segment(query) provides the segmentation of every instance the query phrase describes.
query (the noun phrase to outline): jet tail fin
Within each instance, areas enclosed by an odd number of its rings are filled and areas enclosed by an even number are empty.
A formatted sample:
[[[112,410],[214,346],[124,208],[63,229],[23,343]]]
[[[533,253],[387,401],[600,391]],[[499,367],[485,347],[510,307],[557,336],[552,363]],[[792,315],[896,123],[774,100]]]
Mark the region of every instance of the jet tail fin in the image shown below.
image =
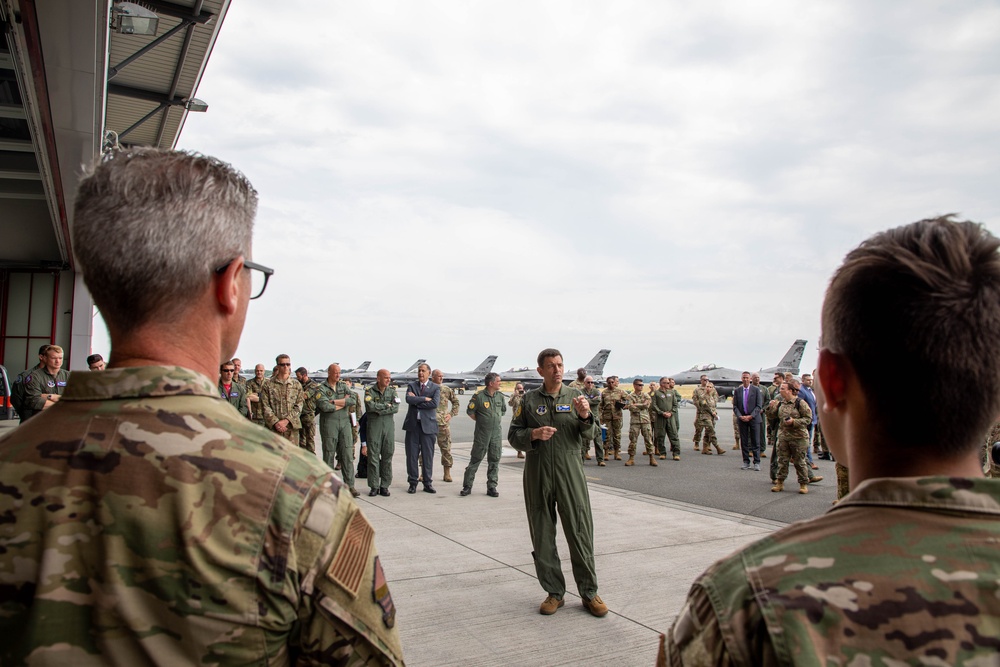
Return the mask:
[[[367,371],[367,370],[372,362],[366,360],[360,365],[356,368],[353,370],[356,372],[362,372]]]
[[[610,349],[602,349],[597,354],[588,364],[584,367],[588,375],[598,376],[603,375],[604,368],[611,351]]]
[[[794,374],[798,374],[801,361],[803,357],[807,342],[804,338],[795,341],[775,368],[776,371],[791,372]]]
[[[490,355],[478,366],[469,373],[482,374],[486,374],[491,372],[497,358],[497,355]]]
[[[418,359],[409,367],[403,372],[408,372],[416,370],[420,365],[427,361],[424,359]]]

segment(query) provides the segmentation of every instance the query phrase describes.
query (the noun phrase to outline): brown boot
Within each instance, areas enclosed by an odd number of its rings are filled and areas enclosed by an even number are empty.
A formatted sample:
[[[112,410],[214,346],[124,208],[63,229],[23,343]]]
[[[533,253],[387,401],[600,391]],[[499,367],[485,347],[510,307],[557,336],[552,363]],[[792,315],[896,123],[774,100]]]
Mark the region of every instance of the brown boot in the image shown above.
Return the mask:
[[[629,457],[627,461],[626,461],[624,465],[627,466],[633,466],[634,464],[634,455],[629,455]]]
[[[700,448],[698,444],[695,444],[693,448],[694,451],[700,451]]]
[[[583,460],[588,460],[588,461],[592,459],[592,458],[588,451],[583,457]]]
[[[727,452],[725,450],[719,447],[716,447],[716,448],[718,455],[723,455]]]
[[[762,451],[760,453],[760,458],[763,459],[767,458],[767,456],[766,452]]]
[[[526,458],[524,452],[519,450],[517,453],[517,458],[522,459]]]
[[[712,455],[712,453],[711,449],[707,446],[702,450],[702,455]]]
[[[615,449],[617,450],[614,450],[614,460],[622,460],[622,458],[620,454],[620,450]]]
[[[658,464],[654,455],[650,453],[649,458],[649,465],[652,466],[658,466]]]
[[[445,468],[444,466],[444,472],[443,481],[447,482],[451,482],[453,481],[450,473],[450,467],[446,466]]]
[[[808,484],[800,484],[799,494],[808,494]]]
[[[772,492],[782,492],[783,490],[783,481],[776,481],[774,486],[771,489]]]

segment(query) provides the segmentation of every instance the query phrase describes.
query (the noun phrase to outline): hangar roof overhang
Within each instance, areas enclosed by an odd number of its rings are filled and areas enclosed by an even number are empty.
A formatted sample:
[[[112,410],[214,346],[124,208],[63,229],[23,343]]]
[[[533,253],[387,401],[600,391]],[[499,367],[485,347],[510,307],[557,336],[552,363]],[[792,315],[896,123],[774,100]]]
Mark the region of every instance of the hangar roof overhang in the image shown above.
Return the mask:
[[[110,29],[115,0],[0,0],[0,238],[0,268],[44,268],[73,267],[70,233],[73,198],[83,168],[116,140],[123,146],[175,146],[231,0],[145,0],[140,3],[159,17],[157,36],[121,34]]]

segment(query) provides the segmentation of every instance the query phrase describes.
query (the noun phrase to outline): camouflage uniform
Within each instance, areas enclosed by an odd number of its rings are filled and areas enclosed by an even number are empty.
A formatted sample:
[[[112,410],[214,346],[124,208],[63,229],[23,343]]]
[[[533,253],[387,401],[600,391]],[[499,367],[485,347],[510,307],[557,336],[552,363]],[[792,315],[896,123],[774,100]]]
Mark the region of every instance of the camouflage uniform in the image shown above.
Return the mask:
[[[734,431],[734,437],[735,443],[733,449],[736,450],[741,449],[741,440],[739,430],[739,420],[736,414],[736,410],[733,410],[732,419]],[[735,395],[734,398],[735,401]]]
[[[326,465],[238,415],[221,399],[214,380],[184,368],[152,366],[73,374],[63,400],[44,419],[27,422],[0,441],[0,567],[0,664],[131,665],[156,664],[403,664],[394,608],[374,545],[372,527]],[[359,565],[353,571],[338,548],[343,544]]]
[[[301,429],[299,436],[299,446],[311,452],[316,453],[315,441],[316,425],[316,401],[319,384],[309,378],[306,383],[299,383],[302,385],[304,397],[302,411],[300,415]]]
[[[640,432],[643,438],[646,455],[652,456],[655,451],[650,424],[650,417],[649,410],[651,403],[651,396],[644,392],[634,392],[628,395],[628,403],[627,408],[630,413],[629,446],[628,451],[630,459],[634,457]]]
[[[679,457],[680,453],[679,439],[677,430],[674,426],[674,418],[679,408],[674,391],[661,389],[654,393],[651,406],[655,415],[655,429],[654,433],[656,445],[658,452],[665,455],[666,451],[666,442],[669,438],[672,456]],[[672,413],[670,418],[662,416],[664,412]]]
[[[620,459],[621,441],[621,432],[623,424],[623,408],[628,399],[625,391],[620,386],[613,389],[605,388],[601,394],[600,411],[600,421],[607,429],[607,441],[604,446],[608,459],[613,453],[616,459]]]
[[[365,411],[368,415],[366,432],[367,442],[368,470],[367,480],[370,489],[377,490],[381,488],[388,489],[392,481],[392,459],[394,452],[395,437],[394,414],[398,413],[400,402],[394,387],[390,385],[384,391],[380,391],[376,383],[365,389]]]
[[[592,385],[591,390],[583,389],[580,392],[587,398],[591,411],[595,416],[595,422],[600,408],[601,392],[597,387]],[[592,441],[594,445],[596,454],[596,459],[598,463],[604,461],[605,457],[605,450],[600,428],[599,424],[595,423],[596,429]],[[590,440],[583,440],[584,454],[589,454]]]
[[[46,402],[45,396],[49,394],[62,395],[65,389],[70,373],[61,367],[54,377],[47,370],[43,364],[31,372],[25,383],[25,403],[35,414],[42,411]]]
[[[245,391],[247,384],[247,379],[239,374],[234,374],[233,381],[241,386]]]
[[[837,482],[837,499],[838,501],[848,495],[850,491],[849,482],[849,469],[838,461],[835,463],[835,467]]]
[[[355,394],[345,382],[339,381],[331,387],[328,380],[316,386],[315,403],[319,418],[319,426],[323,459],[332,469],[335,459],[341,460],[341,475],[344,482],[348,487],[355,488],[355,471],[353,463],[353,436],[349,409],[359,402]],[[338,409],[333,402],[341,399],[345,400],[345,407]]]
[[[273,430],[278,422],[285,419],[289,420],[288,429],[283,433],[277,434],[298,446],[301,426],[300,416],[305,398],[301,385],[295,377],[291,376],[284,381],[279,381],[273,375],[263,387],[260,398],[265,426]]]
[[[719,452],[723,451],[719,448],[715,430],[715,421],[717,417],[716,409],[718,396],[713,387],[704,388],[699,385],[693,392],[692,400],[696,408],[696,412],[694,436],[694,450],[699,451],[699,442],[704,434],[702,442],[705,452],[710,453],[713,445]]]
[[[443,467],[448,473],[454,464],[451,452],[451,443],[450,424],[444,417],[450,413],[452,420],[459,414],[459,401],[454,390],[450,387],[442,385],[440,391],[440,397],[436,413],[438,428],[437,442],[441,453],[440,458]]]
[[[793,397],[789,400],[783,400],[776,405],[769,404],[766,411],[769,416],[776,414],[779,424],[777,451],[778,467],[775,480],[780,483],[787,479],[789,463],[793,464],[797,474],[797,480],[801,486],[809,483],[808,467],[805,456],[809,441],[809,428],[812,418],[812,412],[804,399]],[[793,424],[789,425],[784,422],[789,418],[793,420]]]
[[[248,410],[245,391],[241,386],[234,381],[230,386],[228,393],[221,381],[216,385],[220,396],[234,407],[244,417],[248,417]]]
[[[992,460],[991,452],[993,443],[1000,441],[1000,420],[992,426],[990,433],[987,436],[982,451],[981,458],[984,473],[987,477],[994,478],[1000,478],[1000,465]]]
[[[777,436],[779,423],[776,417],[766,419],[767,427],[767,443],[772,451],[772,457],[776,455]],[[781,400],[780,393],[780,385],[772,385],[768,390],[765,400],[766,403],[770,403],[771,400]]]
[[[255,403],[247,401],[250,414],[250,418],[254,423],[266,428],[267,427],[264,421],[264,413],[261,400]],[[264,387],[269,380],[265,377],[257,381],[256,377],[246,381],[246,387],[247,393],[257,393],[259,400],[262,395]]]
[[[1000,569],[1000,483],[980,478],[921,477],[868,479],[822,517],[793,524],[712,565],[692,586],[685,604],[667,636],[667,665],[950,665],[997,664],[1000,598],[997,594],[997,573]]]

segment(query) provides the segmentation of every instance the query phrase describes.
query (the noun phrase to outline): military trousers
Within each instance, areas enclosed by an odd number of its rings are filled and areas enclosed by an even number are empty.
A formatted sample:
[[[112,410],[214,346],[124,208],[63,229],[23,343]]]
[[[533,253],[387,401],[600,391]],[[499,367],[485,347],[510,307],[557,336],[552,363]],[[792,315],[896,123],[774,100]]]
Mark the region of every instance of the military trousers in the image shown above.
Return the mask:
[[[354,487],[355,481],[355,473],[353,443],[353,435],[350,420],[340,417],[335,413],[322,413],[319,420],[322,452],[324,462],[333,469],[336,460],[341,461],[341,473],[344,483],[349,487]]]
[[[776,480],[783,481],[787,478],[790,464],[794,466],[799,484],[809,484],[808,468],[805,455],[808,444],[808,439],[797,439],[779,438],[777,447],[778,465]]]
[[[706,447],[713,446],[718,449],[718,442],[715,431],[715,420],[711,413],[699,413],[696,417],[694,425],[695,428],[693,441],[695,450],[698,450],[700,441]]]
[[[499,424],[487,429],[481,429],[477,426],[474,436],[474,440],[470,456],[470,461],[465,471],[463,483],[464,487],[472,487],[478,468],[485,456],[487,459],[487,488],[496,488],[498,481],[498,475],[502,444],[501,433]]]
[[[451,444],[450,423],[438,420],[438,436],[437,440],[440,453],[440,458],[442,466],[446,468],[452,468],[454,463],[451,452]]]
[[[603,461],[605,457],[604,443],[601,434],[601,429],[598,427],[596,431],[597,435],[592,440],[595,450],[597,461]],[[585,458],[589,452],[591,441],[587,440],[583,440],[582,454]]]
[[[654,438],[658,454],[662,455],[666,455],[666,443],[669,439],[671,453],[675,455],[680,455],[680,447],[678,433],[672,415],[671,418],[666,418],[659,415],[656,420]]]
[[[630,423],[628,453],[631,458],[636,454],[636,448],[639,436],[642,435],[646,455],[652,455],[655,450],[650,425],[647,423],[642,424],[638,423]]]
[[[277,430],[271,429],[276,433],[281,437],[282,437],[294,444],[295,446],[299,446],[299,441],[300,437],[299,433],[300,429],[294,429],[289,426],[284,433],[278,432]]]
[[[589,599],[597,595],[597,580],[594,554],[593,521],[588,489],[578,448],[575,444],[551,445],[542,443],[536,450],[527,451],[523,479],[523,489],[533,551],[532,555],[539,583],[546,592],[561,599],[567,589],[556,544],[556,519],[557,513],[569,547],[573,575],[580,595]]]
[[[392,420],[372,415],[368,417],[367,435],[368,467],[367,481],[370,489],[388,488],[391,484],[393,474],[392,467],[392,460],[394,453],[394,424]]]
[[[316,454],[315,439],[315,435],[316,427],[315,418],[303,415],[300,418],[301,425],[302,427],[299,432],[299,439],[298,443],[300,447]]]
[[[605,450],[609,455],[613,452],[620,452],[621,448],[621,433],[623,425],[623,418],[616,419],[612,418],[603,422],[607,429],[607,440],[605,444]]]
[[[849,472],[848,468],[837,461],[835,465],[837,484],[837,499],[839,500],[845,496],[850,492],[849,483]]]
[[[734,435],[735,447],[742,449],[743,444],[741,436],[742,436],[740,428],[740,422],[734,410],[732,415]]]

